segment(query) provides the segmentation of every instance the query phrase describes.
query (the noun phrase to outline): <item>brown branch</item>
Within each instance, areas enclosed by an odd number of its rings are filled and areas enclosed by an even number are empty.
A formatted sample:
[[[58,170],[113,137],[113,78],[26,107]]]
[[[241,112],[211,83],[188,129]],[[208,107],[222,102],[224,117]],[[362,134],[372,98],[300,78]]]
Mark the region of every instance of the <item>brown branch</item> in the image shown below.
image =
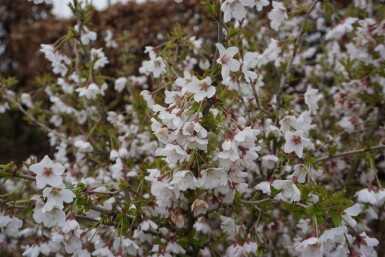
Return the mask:
[[[378,150],[385,149],[385,145],[379,145],[373,147],[360,149],[351,151],[343,152],[339,153],[329,156],[322,157],[316,160],[316,163],[326,161],[331,159],[338,158],[342,157],[356,154],[360,153],[376,151]]]

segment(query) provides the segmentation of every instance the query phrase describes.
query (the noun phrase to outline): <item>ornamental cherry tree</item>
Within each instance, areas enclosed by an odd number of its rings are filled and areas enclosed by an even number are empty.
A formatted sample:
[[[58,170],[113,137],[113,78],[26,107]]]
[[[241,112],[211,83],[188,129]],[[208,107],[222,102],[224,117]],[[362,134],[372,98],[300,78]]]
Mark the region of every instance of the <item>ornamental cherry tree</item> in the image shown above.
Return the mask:
[[[68,33],[53,44],[42,42],[41,52],[52,66],[51,75],[38,78],[34,92],[13,91],[14,79],[0,78],[1,95],[0,110],[16,109],[22,112],[30,122],[40,127],[46,134],[53,151],[42,158],[32,156],[19,165],[10,162],[0,166],[2,184],[0,200],[0,253],[10,256],[17,252],[23,256],[99,256],[240,256],[378,256],[379,244],[373,223],[379,221],[383,228],[385,193],[381,176],[385,169],[385,27],[383,0],[352,1],[337,8],[332,0],[278,1],[256,0],[204,0],[199,2],[217,27],[217,40],[199,37],[199,30],[187,31],[178,24],[166,35],[159,35],[163,42],[142,49],[148,57],[136,70],[128,58],[123,62],[121,71],[112,76],[105,71],[111,61],[104,50],[111,47],[124,56],[129,39],[107,30],[103,46],[95,44],[99,35],[92,30],[92,6],[81,0],[74,0],[70,5],[76,24],[68,29]],[[184,5],[181,0],[169,4]],[[35,4],[52,2],[34,0]]]

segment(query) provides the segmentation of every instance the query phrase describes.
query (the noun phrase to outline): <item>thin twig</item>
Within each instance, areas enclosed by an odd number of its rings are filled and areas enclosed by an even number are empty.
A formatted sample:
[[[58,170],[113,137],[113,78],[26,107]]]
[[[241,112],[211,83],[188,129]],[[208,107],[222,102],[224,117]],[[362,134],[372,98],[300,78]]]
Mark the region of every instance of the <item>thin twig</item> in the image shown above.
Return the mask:
[[[316,163],[321,162],[336,158],[352,155],[360,153],[375,151],[383,149],[385,149],[385,145],[380,145],[372,147],[360,149],[351,151],[343,152],[339,153],[329,156],[322,157],[318,159],[317,159]]]
[[[284,87],[286,83],[288,77],[289,77],[292,65],[298,50],[301,46],[302,44],[301,39],[303,35],[306,23],[307,20],[311,12],[312,11],[319,0],[314,0],[311,5],[306,14],[300,29],[300,31],[295,41],[293,52],[286,67],[286,69],[280,80],[279,89],[277,96],[277,109],[279,114],[278,115],[279,117],[281,106],[281,100],[283,92]]]
[[[115,213],[112,211],[102,207],[98,206],[91,206],[90,209],[100,212],[110,215],[114,215]]]
[[[11,175],[15,177],[21,178],[33,181],[36,181],[35,177],[23,174],[17,173],[8,173]]]
[[[255,201],[247,200],[241,200],[241,202],[246,204],[257,205],[263,202],[270,201],[277,201],[273,198],[266,198],[264,199]]]
[[[6,94],[3,94],[3,97],[10,102],[16,106],[18,110],[22,112],[25,115],[34,123],[40,127],[46,132],[51,133],[62,139],[64,142],[68,142],[69,141],[66,137],[54,130],[48,127],[48,126],[43,123],[39,121],[25,109],[23,108],[21,104],[16,101],[16,100]]]

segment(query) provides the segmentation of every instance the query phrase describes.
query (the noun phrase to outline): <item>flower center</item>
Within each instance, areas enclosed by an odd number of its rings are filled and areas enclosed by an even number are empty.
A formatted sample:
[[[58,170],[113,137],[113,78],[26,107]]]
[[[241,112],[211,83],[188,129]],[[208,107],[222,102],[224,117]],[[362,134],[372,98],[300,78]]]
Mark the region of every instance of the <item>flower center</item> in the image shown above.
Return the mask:
[[[61,190],[57,188],[53,188],[51,192],[52,195],[58,197],[56,196],[60,196],[60,192]]]
[[[206,90],[210,87],[209,86],[207,83],[203,82],[204,83],[200,83],[199,85],[201,89],[202,90]]]
[[[222,64],[226,65],[230,60],[231,59],[230,56],[226,55],[224,55],[221,59]]]
[[[293,136],[292,138],[292,142],[296,145],[300,144],[301,142],[301,137],[299,136]]]
[[[155,60],[154,63],[154,67],[157,68],[161,67],[161,62],[159,60]]]
[[[53,174],[53,171],[51,167],[44,167],[43,169],[43,173],[45,176],[49,176]]]

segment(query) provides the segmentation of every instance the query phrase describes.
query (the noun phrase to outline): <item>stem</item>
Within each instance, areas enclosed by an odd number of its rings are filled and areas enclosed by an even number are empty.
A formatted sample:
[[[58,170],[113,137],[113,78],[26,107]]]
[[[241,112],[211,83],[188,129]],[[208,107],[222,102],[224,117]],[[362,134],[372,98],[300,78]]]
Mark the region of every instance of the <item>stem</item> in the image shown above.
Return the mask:
[[[325,161],[336,158],[352,155],[360,153],[375,151],[383,149],[385,149],[385,145],[377,145],[379,146],[375,146],[368,148],[366,148],[350,151],[338,153],[330,156],[327,156],[317,159],[316,163]]]
[[[306,22],[311,12],[314,8],[316,4],[319,0],[314,0],[311,5],[306,14],[301,26],[300,31],[295,41],[293,52],[286,67],[286,69],[280,81],[278,94],[277,95],[277,104],[278,118],[281,118],[280,117],[281,101],[282,96],[284,87],[286,83],[288,77],[289,77],[292,65],[298,50],[301,46],[302,44],[301,39],[303,35]]]

